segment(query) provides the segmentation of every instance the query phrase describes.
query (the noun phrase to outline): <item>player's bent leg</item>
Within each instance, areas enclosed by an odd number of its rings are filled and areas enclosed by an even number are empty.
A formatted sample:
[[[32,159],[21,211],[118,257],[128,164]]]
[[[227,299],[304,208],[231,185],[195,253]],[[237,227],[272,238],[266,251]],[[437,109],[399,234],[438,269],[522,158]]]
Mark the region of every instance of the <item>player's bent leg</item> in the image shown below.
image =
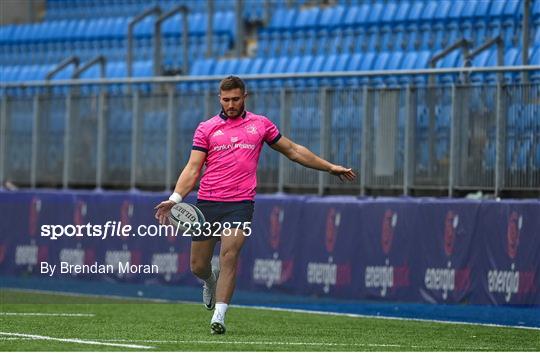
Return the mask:
[[[202,241],[193,241],[193,239],[191,243],[190,260],[190,268],[192,273],[199,278],[204,280],[210,276],[212,271],[211,266],[211,261],[214,249],[217,239],[209,239]]]
[[[217,269],[212,270],[211,261],[213,252],[217,239],[210,239],[202,241],[192,241],[191,250],[190,266],[193,274],[204,281],[203,290],[203,304],[207,310],[213,310],[216,302],[216,291],[217,279],[219,275],[219,270]]]
[[[236,280],[236,272],[240,251],[245,241],[245,236],[243,230],[239,229],[234,229],[231,235],[227,236],[222,234],[221,238],[220,261],[220,273],[217,286],[216,295],[216,307],[211,322],[211,334],[221,334],[225,333],[225,315],[229,303],[232,297],[234,291]]]
[[[232,234],[228,236],[222,235],[221,238],[220,261],[220,269],[221,269],[217,287],[216,298],[218,302],[229,303],[232,297],[234,291],[236,280],[236,271],[241,248],[242,248],[246,238],[242,229],[233,229]]]

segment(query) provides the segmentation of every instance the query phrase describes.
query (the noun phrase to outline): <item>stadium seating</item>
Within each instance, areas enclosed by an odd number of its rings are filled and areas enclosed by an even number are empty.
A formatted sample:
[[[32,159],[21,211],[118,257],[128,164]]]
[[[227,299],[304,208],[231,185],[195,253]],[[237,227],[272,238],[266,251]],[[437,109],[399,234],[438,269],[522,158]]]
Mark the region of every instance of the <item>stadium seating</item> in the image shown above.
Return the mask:
[[[332,6],[316,6],[306,1],[300,1],[294,6],[288,6],[286,1],[271,1],[269,22],[264,23],[265,9],[261,6],[244,6],[243,19],[255,24],[256,51],[251,57],[235,57],[231,51],[237,39],[234,10],[227,1],[215,1],[213,24],[213,57],[205,58],[207,9],[205,1],[169,0],[152,1],[132,0],[48,0],[45,21],[40,23],[0,26],[1,82],[41,80],[69,53],[77,56],[84,62],[98,55],[107,57],[106,78],[119,78],[127,76],[126,59],[128,22],[137,14],[153,5],[158,5],[165,11],[180,3],[189,7],[188,53],[190,60],[190,76],[252,75],[257,74],[363,71],[411,70],[427,68],[430,58],[448,46],[463,38],[470,40],[473,48],[496,36],[502,36],[505,50],[504,65],[521,65],[521,27],[523,0],[497,1],[460,1],[440,0],[336,1]],[[518,172],[530,164],[540,168],[540,132],[528,134],[530,125],[526,124],[537,111],[510,107],[508,111],[509,136],[506,163]],[[331,86],[335,88],[364,86],[391,87],[410,84],[425,85],[428,77],[397,75],[372,77],[361,76],[324,78],[268,79],[254,81],[253,85],[259,90],[281,87],[304,87]],[[135,27],[133,77],[153,76],[153,44],[154,18],[148,17]],[[182,67],[182,16],[176,15],[164,21],[162,28],[162,50],[164,70]],[[435,155],[438,160],[448,158],[450,105],[441,103],[435,107],[436,135]],[[427,107],[419,104],[417,118],[417,167],[421,170],[428,165],[427,124],[429,113]],[[540,1],[534,1],[531,13],[531,46],[529,58],[531,64],[540,66]],[[497,48],[490,47],[473,58],[472,66],[496,66]],[[461,50],[454,50],[437,63],[436,67],[447,68],[464,66],[464,59]],[[210,80],[177,84],[185,92],[198,92],[212,88]],[[109,121],[112,129],[125,129],[128,144],[131,124],[119,114]],[[150,112],[145,127],[149,132],[161,128],[163,117],[159,112]],[[470,79],[473,84],[494,84],[497,80],[497,74],[471,74]],[[495,145],[490,141],[484,148],[485,168],[494,169]],[[129,164],[129,157],[111,149],[106,152],[111,165]],[[55,76],[55,80],[70,78],[74,69],[70,65]],[[440,84],[453,84],[458,75],[444,75],[438,78]],[[158,153],[152,143],[147,143],[141,152],[144,156]],[[98,78],[99,72],[97,66],[83,73],[82,78]],[[516,73],[503,76],[506,82],[521,82],[521,75]],[[110,85],[107,90],[114,95],[123,92],[123,85]],[[13,94],[32,95],[34,90],[10,90]],[[532,72],[529,78],[534,82],[540,82],[540,72]],[[53,94],[65,95],[66,88],[56,87]],[[336,153],[343,153],[350,147],[339,145]],[[92,92],[96,87],[82,87],[83,92]],[[138,85],[139,90],[150,90],[149,85]]]
[[[497,35],[502,35],[506,51],[505,65],[519,65],[521,34],[522,0],[500,1],[453,1],[419,0],[358,2],[340,1],[334,6],[317,7],[299,2],[298,6],[288,7],[285,1],[271,1],[271,16],[267,25],[258,27],[256,57],[243,58],[241,66],[236,65],[239,59],[228,58],[236,37],[234,11],[225,1],[215,1],[213,48],[214,61],[221,64],[213,69],[213,61],[205,58],[206,46],[206,2],[165,0],[157,1],[121,0],[106,2],[99,0],[48,0],[47,4],[46,21],[40,23],[4,26],[0,27],[0,44],[3,54],[0,58],[3,81],[41,80],[50,67],[64,59],[66,52],[79,56],[83,62],[99,55],[104,55],[112,68],[107,69],[107,77],[120,77],[128,71],[120,66],[126,55],[126,34],[130,18],[154,4],[166,11],[179,3],[189,7],[189,55],[191,62],[190,75],[218,75],[238,69],[244,74],[329,71],[402,70],[426,68],[430,57],[461,38],[468,38],[476,46]],[[182,67],[181,15],[176,15],[164,22],[162,47],[164,70]],[[147,18],[135,27],[136,76],[152,73],[144,68],[152,67],[153,50],[152,46],[153,18]],[[333,83],[342,84],[409,84],[408,78],[400,76],[382,80],[304,80],[297,83],[312,85]],[[534,2],[532,10],[532,38],[531,63],[538,61],[540,42],[540,31],[535,27],[540,21],[538,2]],[[456,50],[438,62],[437,67],[454,67],[464,65],[460,50]],[[474,65],[495,65],[495,51],[491,47],[472,60]],[[313,57],[341,55],[340,67],[327,63],[322,67],[314,64]],[[264,10],[245,5],[244,20],[259,21],[264,15]],[[474,75],[473,82],[494,82],[495,75]],[[440,83],[452,83],[455,76],[443,76]],[[425,83],[424,78],[416,78],[413,83],[420,84]],[[261,65],[260,58],[271,61],[268,65]],[[532,73],[531,79],[538,80],[539,73]],[[516,76],[507,75],[506,80],[520,79]],[[284,66],[287,57],[295,59]]]

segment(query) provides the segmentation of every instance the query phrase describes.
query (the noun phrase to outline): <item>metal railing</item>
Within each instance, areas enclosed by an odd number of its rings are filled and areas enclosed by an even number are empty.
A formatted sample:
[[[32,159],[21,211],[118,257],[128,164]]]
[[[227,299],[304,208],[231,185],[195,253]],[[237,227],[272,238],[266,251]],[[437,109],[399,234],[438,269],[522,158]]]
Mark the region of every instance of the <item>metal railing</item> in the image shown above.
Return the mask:
[[[306,190],[319,193],[342,192],[362,194],[393,193],[409,195],[421,190],[425,193],[455,195],[462,191],[482,190],[499,195],[511,190],[523,190],[540,195],[540,83],[459,84],[430,86],[376,87],[337,87],[332,80],[377,75],[371,73],[335,73],[246,77],[250,95],[247,104],[248,110],[265,115],[277,124],[283,134],[335,163],[351,166],[360,173],[355,183],[344,184],[326,174],[306,169],[286,160],[270,148],[263,148],[258,173],[259,185],[270,190]],[[157,77],[108,80],[80,80],[0,85],[3,92],[0,111],[0,181],[24,186],[154,188],[172,188],[189,155],[193,133],[199,122],[217,113],[219,109],[216,93],[219,77],[183,78]],[[484,71],[496,73],[502,69],[457,68],[397,73],[404,75],[421,75]],[[59,94],[43,88],[56,85],[70,87],[95,86],[101,89],[72,90]],[[322,87],[297,86],[298,80],[324,79],[327,84]],[[289,86],[273,85],[258,89],[251,89],[259,80],[289,82]],[[540,71],[540,66],[505,69],[506,76],[524,70]],[[111,89],[121,84],[134,86],[131,90]],[[163,89],[150,91],[149,88],[161,83]],[[199,84],[199,91],[182,86]],[[18,88],[17,95],[9,92]]]

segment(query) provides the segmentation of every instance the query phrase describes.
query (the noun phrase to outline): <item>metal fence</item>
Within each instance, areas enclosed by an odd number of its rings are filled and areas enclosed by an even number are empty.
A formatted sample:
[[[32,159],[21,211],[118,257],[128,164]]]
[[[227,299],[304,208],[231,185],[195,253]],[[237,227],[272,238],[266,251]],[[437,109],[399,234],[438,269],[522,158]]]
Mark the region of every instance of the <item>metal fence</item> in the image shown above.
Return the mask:
[[[483,190],[498,194],[506,190],[525,190],[540,194],[540,83],[515,84],[475,85],[461,84],[427,87],[297,87],[269,87],[253,90],[248,98],[247,109],[264,115],[277,124],[283,134],[333,162],[354,168],[360,175],[355,182],[345,184],[325,173],[310,170],[288,161],[270,148],[263,148],[258,171],[259,186],[272,190],[303,190],[320,193],[341,192],[364,194],[382,193],[413,194],[416,190],[453,195],[456,191]],[[100,89],[80,89],[76,87],[64,90],[41,89],[23,90],[14,95],[4,94],[1,101],[0,181],[24,186],[144,188],[167,189],[173,186],[190,153],[193,133],[198,124],[220,111],[214,82],[199,91],[180,90],[182,83],[167,83],[156,89],[111,89],[112,84],[103,84]]]

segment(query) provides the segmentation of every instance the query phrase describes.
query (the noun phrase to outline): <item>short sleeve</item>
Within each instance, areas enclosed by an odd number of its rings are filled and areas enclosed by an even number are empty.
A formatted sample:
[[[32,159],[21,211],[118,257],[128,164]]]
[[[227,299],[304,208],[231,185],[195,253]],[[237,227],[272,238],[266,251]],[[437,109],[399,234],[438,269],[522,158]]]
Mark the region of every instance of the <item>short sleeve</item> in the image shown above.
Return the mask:
[[[268,118],[264,117],[263,120],[265,127],[265,137],[264,139],[267,144],[272,145],[278,141],[281,137],[281,135],[276,125],[271,121]]]
[[[194,150],[198,150],[207,153],[209,148],[207,136],[206,136],[202,122],[201,125],[200,123],[195,131],[193,139],[193,144],[192,149]]]

